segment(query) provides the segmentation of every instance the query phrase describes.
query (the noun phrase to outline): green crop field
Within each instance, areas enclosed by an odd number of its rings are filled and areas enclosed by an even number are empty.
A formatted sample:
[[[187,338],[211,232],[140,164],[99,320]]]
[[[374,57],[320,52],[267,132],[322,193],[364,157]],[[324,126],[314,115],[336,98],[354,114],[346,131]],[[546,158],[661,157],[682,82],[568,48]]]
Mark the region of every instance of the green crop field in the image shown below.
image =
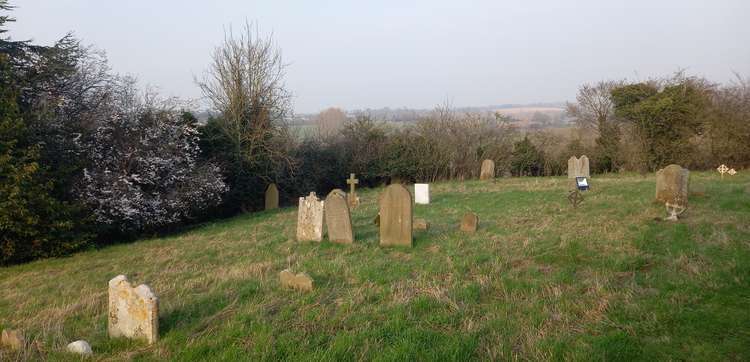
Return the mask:
[[[20,351],[0,350],[0,360],[79,359],[62,351],[67,343],[82,338],[91,343],[96,360],[382,360],[386,361],[431,360],[750,360],[750,178],[747,171],[720,181],[717,173],[691,173],[690,206],[679,222],[663,221],[665,206],[654,202],[655,175],[595,176],[582,204],[576,211],[566,202],[566,178],[507,178],[491,182],[469,181],[431,184],[431,205],[416,205],[415,216],[430,221],[430,230],[415,232],[414,248],[385,248],[378,246],[378,230],[372,221],[377,212],[377,195],[383,189],[361,190],[362,205],[352,211],[356,239],[353,245],[295,241],[296,207],[250,214],[196,227],[183,233],[81,252],[70,257],[50,259],[0,269],[0,328],[20,329],[26,336],[26,347]],[[107,281],[123,273],[134,283],[147,283],[160,298],[160,340],[154,345],[107,337]],[[313,276],[316,289],[308,293],[283,289],[279,284],[278,273],[287,267]],[[480,216],[479,232],[470,235],[458,231],[459,219],[469,210]]]

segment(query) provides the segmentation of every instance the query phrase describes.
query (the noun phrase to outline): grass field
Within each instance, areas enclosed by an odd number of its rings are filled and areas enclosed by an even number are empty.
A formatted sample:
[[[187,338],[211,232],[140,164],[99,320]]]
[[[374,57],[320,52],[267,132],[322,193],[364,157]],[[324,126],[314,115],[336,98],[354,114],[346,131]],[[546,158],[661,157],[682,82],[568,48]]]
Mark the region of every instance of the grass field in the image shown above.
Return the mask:
[[[750,177],[746,172],[721,180],[715,174],[692,173],[690,207],[678,223],[661,221],[665,206],[654,203],[654,174],[594,177],[584,204],[574,212],[566,201],[565,178],[521,178],[432,184],[432,205],[416,205],[415,215],[431,222],[430,230],[415,233],[414,249],[378,247],[378,228],[371,222],[377,211],[377,190],[361,191],[362,205],[353,211],[355,245],[295,242],[296,207],[247,215],[201,226],[184,233],[78,253],[70,257],[45,260],[0,269],[0,328],[19,328],[27,334],[27,348],[20,352],[0,351],[0,360],[77,359],[62,352],[67,343],[81,338],[91,342],[96,359],[109,360],[470,360],[750,360]],[[160,298],[160,342],[152,345],[107,337],[107,281],[118,274],[126,274],[133,283],[148,283]],[[288,267],[311,274],[317,286],[311,294],[285,290],[278,285],[278,273]],[[471,236],[458,231],[458,222],[465,211],[475,211],[480,217],[480,230]]]

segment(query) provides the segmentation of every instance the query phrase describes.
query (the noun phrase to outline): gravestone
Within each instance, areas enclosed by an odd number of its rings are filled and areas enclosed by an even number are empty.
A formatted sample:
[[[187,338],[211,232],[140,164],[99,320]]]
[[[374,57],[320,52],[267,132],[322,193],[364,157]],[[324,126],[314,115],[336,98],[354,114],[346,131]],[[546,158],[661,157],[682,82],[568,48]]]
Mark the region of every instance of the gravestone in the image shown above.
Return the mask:
[[[379,201],[380,205],[380,222],[379,229],[381,246],[412,246],[412,227],[413,220],[412,197],[408,189],[400,184],[393,184],[388,186],[380,196]]]
[[[568,178],[574,179],[577,177],[585,177],[590,178],[590,173],[589,160],[586,155],[582,155],[579,159],[572,155],[568,160]]]
[[[582,155],[579,160],[580,164],[578,177],[583,177],[590,178],[590,174],[589,161],[588,157],[586,155]]]
[[[358,198],[356,195],[356,186],[359,182],[359,180],[355,178],[355,174],[351,172],[349,180],[348,178],[346,182],[346,183],[350,185],[350,191],[348,195],[348,198],[349,206],[353,208],[357,206],[358,202]]]
[[[465,214],[461,221],[460,230],[466,232],[476,232],[478,227],[479,219],[475,213],[470,212]]]
[[[415,199],[415,204],[429,204],[430,202],[429,188],[429,184],[414,184],[415,193],[414,191]]]
[[[272,183],[267,188],[265,195],[265,210],[270,210],[279,208],[279,195],[278,190],[276,185]]]
[[[331,242],[351,244],[354,240],[350,212],[345,193],[339,189],[335,189],[330,192],[326,198],[324,207],[326,224],[328,232],[328,238]]]
[[[146,284],[142,284],[134,288],[123,274],[118,276],[109,281],[108,333],[110,337],[123,337],[146,340],[150,345],[158,341],[158,299]]]
[[[305,273],[294,274],[290,269],[286,269],[281,271],[279,276],[280,282],[283,286],[287,288],[294,289],[302,291],[313,291],[313,281],[311,277]]]
[[[674,205],[687,206],[688,199],[689,179],[689,170],[685,169],[678,165],[672,164],[656,172],[656,200]]]
[[[308,197],[300,197],[299,200],[298,212],[297,231],[297,241],[322,241],[323,229],[324,201],[318,199],[315,192],[311,192]]]
[[[482,162],[481,166],[480,175],[480,180],[486,180],[493,179],[495,176],[495,164],[493,160],[487,159]]]

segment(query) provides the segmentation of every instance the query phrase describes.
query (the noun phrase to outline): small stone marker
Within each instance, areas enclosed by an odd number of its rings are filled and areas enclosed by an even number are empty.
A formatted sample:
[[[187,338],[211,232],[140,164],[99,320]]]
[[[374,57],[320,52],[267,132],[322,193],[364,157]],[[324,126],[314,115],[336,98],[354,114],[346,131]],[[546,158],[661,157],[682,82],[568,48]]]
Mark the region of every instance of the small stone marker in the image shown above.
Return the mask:
[[[349,207],[344,192],[338,188],[330,192],[326,198],[325,203],[325,217],[328,234],[328,239],[332,242],[349,244],[353,243],[354,238]]]
[[[323,229],[324,201],[318,199],[315,192],[311,192],[308,197],[300,197],[299,200],[298,212],[297,231],[297,241],[322,241]]]
[[[413,214],[412,196],[407,188],[400,184],[390,184],[381,195],[379,199],[380,207],[380,222],[379,229],[381,246],[412,246]]]
[[[359,180],[355,178],[355,174],[351,172],[349,180],[348,178],[346,182],[346,183],[350,185],[350,191],[348,195],[348,200],[350,208],[351,207],[356,207],[358,203],[358,198],[356,195],[356,186],[359,182]]]
[[[429,223],[424,219],[414,219],[413,224],[413,229],[416,230],[428,230],[429,228]]]
[[[109,297],[108,330],[110,337],[123,337],[146,340],[150,345],[158,341],[158,299],[147,285],[143,284],[133,288],[125,275],[119,275],[109,281]]]
[[[689,179],[689,171],[678,165],[672,164],[656,172],[656,200],[665,203],[669,203],[673,205],[687,206],[688,199]]]
[[[0,346],[6,347],[15,350],[19,350],[24,347],[25,341],[22,333],[18,330],[4,329],[0,337]]]
[[[415,204],[430,204],[429,184],[417,183],[419,184],[414,184],[415,193],[414,191],[415,199]]]
[[[313,291],[313,281],[311,277],[305,273],[294,274],[290,269],[286,269],[282,271],[279,274],[281,285],[287,288],[294,289],[302,291]]]
[[[466,232],[472,232],[470,233],[476,232],[479,222],[479,217],[474,213],[470,212],[465,214],[461,221],[460,230]]]
[[[583,155],[579,158],[574,157],[576,156],[571,156],[568,161],[568,178],[585,177],[590,178],[589,158],[585,155]]]
[[[265,195],[265,210],[271,210],[279,208],[279,195],[278,190],[276,184],[272,183],[267,188]]]
[[[480,175],[480,180],[486,180],[493,179],[495,176],[495,164],[493,160],[487,159],[482,162],[481,166]]]
[[[733,176],[736,175],[737,172],[736,172],[734,168],[733,168],[728,171],[729,175]]]
[[[68,352],[78,354],[84,356],[92,356],[93,352],[88,342],[84,340],[79,340],[68,344],[66,348]]]

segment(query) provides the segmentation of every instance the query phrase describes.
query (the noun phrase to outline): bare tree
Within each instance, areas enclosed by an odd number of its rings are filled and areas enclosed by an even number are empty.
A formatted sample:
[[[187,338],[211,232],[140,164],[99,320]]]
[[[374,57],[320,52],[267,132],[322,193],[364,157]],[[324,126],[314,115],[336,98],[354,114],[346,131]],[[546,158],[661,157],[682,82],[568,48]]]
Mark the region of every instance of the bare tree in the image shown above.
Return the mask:
[[[272,36],[262,37],[257,29],[253,30],[250,24],[246,24],[241,34],[237,36],[230,30],[225,36],[224,42],[213,51],[213,60],[202,81],[197,81],[204,95],[221,114],[219,122],[221,129],[232,142],[238,156],[251,166],[256,166],[263,160],[271,160],[271,164],[293,167],[293,160],[289,155],[283,141],[288,135],[287,119],[291,116],[291,93],[285,88],[284,79],[286,66]]]
[[[345,112],[339,108],[331,107],[320,112],[315,119],[318,135],[321,138],[327,138],[336,134],[342,130],[347,120],[347,116]]]
[[[614,104],[611,94],[612,90],[624,83],[620,81],[601,81],[594,85],[586,84],[580,87],[576,98],[577,104],[568,103],[566,108],[567,112],[581,128],[594,131],[598,136],[596,142],[598,150],[594,159],[595,168],[601,171],[615,171],[619,168],[618,151],[618,145],[620,141],[620,131],[614,116]]]

